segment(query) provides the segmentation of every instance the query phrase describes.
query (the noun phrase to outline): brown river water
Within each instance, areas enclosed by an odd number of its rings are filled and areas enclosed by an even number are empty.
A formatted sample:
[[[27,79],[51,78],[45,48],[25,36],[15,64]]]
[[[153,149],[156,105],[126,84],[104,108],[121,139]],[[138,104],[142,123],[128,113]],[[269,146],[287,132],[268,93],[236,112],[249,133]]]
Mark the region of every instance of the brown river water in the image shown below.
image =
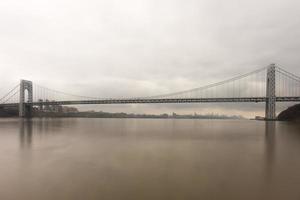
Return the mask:
[[[73,118],[69,119],[34,119],[30,120],[14,119],[0,119],[0,200],[87,200],[91,199],[112,200],[171,200],[175,199],[240,200],[267,200],[300,200],[300,123],[252,121],[248,120],[190,120],[168,119],[88,119]]]

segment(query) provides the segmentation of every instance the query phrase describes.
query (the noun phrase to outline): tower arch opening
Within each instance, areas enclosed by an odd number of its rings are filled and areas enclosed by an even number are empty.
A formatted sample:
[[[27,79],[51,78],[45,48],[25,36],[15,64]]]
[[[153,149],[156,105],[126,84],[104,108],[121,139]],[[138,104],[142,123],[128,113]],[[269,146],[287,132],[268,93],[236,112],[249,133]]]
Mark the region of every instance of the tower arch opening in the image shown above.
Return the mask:
[[[32,82],[30,81],[25,80],[21,80],[20,83],[20,93],[19,110],[19,116],[22,117],[30,117],[32,112],[32,105],[27,105],[27,103],[32,103],[33,101],[33,91]]]

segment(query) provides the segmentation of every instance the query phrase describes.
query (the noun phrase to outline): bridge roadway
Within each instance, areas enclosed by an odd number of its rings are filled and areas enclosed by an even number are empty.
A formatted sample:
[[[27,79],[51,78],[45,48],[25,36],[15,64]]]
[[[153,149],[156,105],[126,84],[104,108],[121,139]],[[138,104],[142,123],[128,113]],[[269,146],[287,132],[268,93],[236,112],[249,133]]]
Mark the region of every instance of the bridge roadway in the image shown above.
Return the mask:
[[[166,98],[162,99],[156,98],[143,99],[139,98],[117,99],[113,99],[91,100],[84,100],[62,101],[56,101],[40,102],[24,103],[27,105],[37,106],[42,105],[71,105],[94,104],[147,104],[170,103],[225,103],[252,102],[257,103],[262,102],[266,102],[267,97],[244,97],[242,98]],[[276,102],[300,102],[300,97],[276,97]],[[14,107],[20,105],[17,103],[12,103],[8,104],[0,104],[0,107]]]

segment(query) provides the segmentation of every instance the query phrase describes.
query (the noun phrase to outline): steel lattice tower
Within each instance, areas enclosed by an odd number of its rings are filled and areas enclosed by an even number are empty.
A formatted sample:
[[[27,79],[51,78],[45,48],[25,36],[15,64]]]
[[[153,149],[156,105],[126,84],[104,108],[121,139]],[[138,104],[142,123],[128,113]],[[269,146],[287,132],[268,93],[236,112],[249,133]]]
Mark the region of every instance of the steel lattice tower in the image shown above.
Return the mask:
[[[276,68],[275,64],[271,64],[268,68],[267,72],[266,91],[266,103],[265,116],[266,120],[275,120],[276,118],[276,82],[275,78],[276,72]]]

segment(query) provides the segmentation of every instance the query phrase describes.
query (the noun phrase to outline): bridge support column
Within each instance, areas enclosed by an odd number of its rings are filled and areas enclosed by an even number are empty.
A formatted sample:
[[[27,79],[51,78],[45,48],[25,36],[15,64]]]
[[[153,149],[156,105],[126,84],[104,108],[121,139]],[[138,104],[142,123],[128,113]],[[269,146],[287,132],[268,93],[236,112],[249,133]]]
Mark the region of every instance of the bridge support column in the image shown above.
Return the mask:
[[[32,83],[31,81],[21,80],[20,85],[20,93],[19,110],[19,117],[31,117],[32,113],[32,105],[26,105],[26,103],[32,103],[33,101],[33,90]],[[27,102],[25,99],[25,93],[27,90]]]
[[[265,119],[268,120],[275,120],[276,118],[276,90],[275,71],[275,64],[271,64],[268,68],[267,73],[267,77],[266,84],[267,82],[266,89],[266,102],[265,115]]]

